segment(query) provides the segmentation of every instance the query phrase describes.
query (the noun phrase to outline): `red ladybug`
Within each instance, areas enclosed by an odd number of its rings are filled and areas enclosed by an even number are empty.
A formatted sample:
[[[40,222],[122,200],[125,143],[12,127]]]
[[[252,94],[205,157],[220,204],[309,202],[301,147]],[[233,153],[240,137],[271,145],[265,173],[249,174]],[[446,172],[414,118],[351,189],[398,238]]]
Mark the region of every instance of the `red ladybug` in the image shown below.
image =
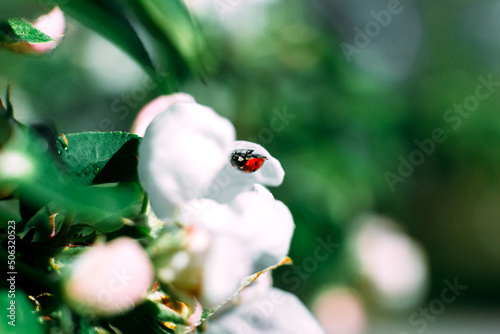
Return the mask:
[[[252,149],[240,149],[232,152],[230,156],[230,162],[232,166],[241,171],[245,173],[252,173],[258,170],[263,164],[267,157],[259,154],[253,153],[255,151]]]

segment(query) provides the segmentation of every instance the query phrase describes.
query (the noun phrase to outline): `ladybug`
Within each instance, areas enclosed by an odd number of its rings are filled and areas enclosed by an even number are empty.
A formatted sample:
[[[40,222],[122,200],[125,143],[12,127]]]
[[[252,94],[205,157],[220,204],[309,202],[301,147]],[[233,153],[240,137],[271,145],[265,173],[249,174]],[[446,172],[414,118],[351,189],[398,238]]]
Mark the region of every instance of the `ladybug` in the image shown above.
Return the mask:
[[[263,164],[267,157],[259,154],[253,153],[255,151],[252,149],[240,149],[232,152],[229,160],[232,166],[241,171],[245,173],[252,173],[258,170]]]

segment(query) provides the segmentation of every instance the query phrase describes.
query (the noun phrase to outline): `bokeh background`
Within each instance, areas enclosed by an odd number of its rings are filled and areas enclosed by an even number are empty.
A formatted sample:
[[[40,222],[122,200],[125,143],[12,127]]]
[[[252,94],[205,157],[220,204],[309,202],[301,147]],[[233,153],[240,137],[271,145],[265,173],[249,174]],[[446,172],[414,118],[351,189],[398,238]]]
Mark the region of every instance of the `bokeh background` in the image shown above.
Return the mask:
[[[274,276],[275,285],[297,294],[310,307],[330,334],[393,333],[498,333],[500,329],[500,83],[500,1],[323,0],[185,0],[205,34],[205,38],[218,64],[215,74],[203,81],[186,71],[180,75],[180,89],[234,121],[239,139],[258,141],[280,160],[287,174],[283,186],[272,190],[276,197],[288,205],[295,218],[296,229],[290,254],[295,266],[276,269]],[[0,91],[14,81],[12,99],[18,120],[26,122],[52,122],[60,133],[128,130],[141,107],[159,94],[145,73],[123,52],[92,31],[68,17],[66,37],[53,53],[43,56],[23,56],[0,50]],[[0,19],[17,16],[33,20],[42,9],[33,1],[1,1]]]

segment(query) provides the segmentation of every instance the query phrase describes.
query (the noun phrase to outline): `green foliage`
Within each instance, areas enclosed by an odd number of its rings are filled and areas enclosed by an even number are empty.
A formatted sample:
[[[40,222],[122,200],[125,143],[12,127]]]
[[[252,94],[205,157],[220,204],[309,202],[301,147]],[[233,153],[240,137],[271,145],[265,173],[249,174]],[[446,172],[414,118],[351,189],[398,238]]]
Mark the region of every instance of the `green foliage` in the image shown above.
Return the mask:
[[[30,23],[23,19],[19,18],[12,18],[5,21],[0,22],[0,44],[5,43],[9,44],[22,42],[31,43],[42,43],[52,41],[54,40],[49,36],[37,29]]]
[[[273,194],[287,204],[293,213],[296,229],[290,255],[300,268],[318,246],[317,235],[330,236],[342,247],[305,278],[292,284],[277,273],[275,283],[307,300],[324,284],[353,282],[351,264],[342,258],[348,244],[351,224],[362,212],[377,212],[397,218],[415,236],[435,250],[429,259],[437,278],[453,275],[468,278],[487,299],[499,294],[496,284],[482,284],[487,280],[500,275],[497,266],[490,266],[494,241],[486,247],[482,238],[496,233],[497,217],[493,208],[488,218],[481,212],[484,192],[496,208],[499,156],[495,143],[500,138],[498,126],[498,91],[492,94],[453,131],[443,119],[443,113],[475,92],[478,75],[496,74],[496,54],[498,47],[494,43],[484,48],[485,40],[472,43],[473,35],[463,21],[475,5],[465,3],[450,13],[451,0],[419,7],[419,15],[429,24],[415,30],[428,37],[406,79],[391,81],[369,73],[370,69],[397,73],[400,59],[393,66],[383,67],[387,54],[374,47],[377,42],[385,39],[398,22],[393,22],[348,64],[339,49],[339,25],[349,34],[355,25],[345,17],[337,22],[332,11],[318,14],[309,2],[282,2],[266,7],[265,16],[255,21],[256,31],[239,35],[221,18],[203,22],[204,30],[212,33],[208,47],[198,25],[181,0],[46,0],[32,2],[60,6],[72,24],[60,51],[43,59],[22,58],[2,52],[2,77],[16,79],[22,88],[18,93],[32,104],[37,118],[52,118],[62,131],[86,131],[98,123],[88,119],[110,111],[110,102],[134,91],[142,82],[131,84],[127,91],[105,90],[94,80],[82,55],[83,50],[71,36],[80,32],[78,22],[102,35],[124,51],[155,80],[160,94],[179,90],[189,92],[199,103],[208,105],[235,121],[239,138],[259,142],[280,160],[287,173],[283,186],[273,190]],[[144,195],[137,181],[136,158],[140,138],[131,134],[87,132],[67,135],[46,140],[14,121],[9,99],[0,108],[0,152],[13,150],[29,157],[36,167],[36,174],[31,177],[6,179],[0,174],[0,228],[9,218],[18,221],[22,268],[40,282],[58,281],[47,260],[56,253],[66,263],[98,238],[111,239],[127,235],[143,241],[152,237],[143,213]],[[392,192],[383,173],[397,170],[400,156],[407,158],[416,147],[415,140],[428,138],[435,127],[446,127],[451,139],[436,147],[434,153]],[[120,328],[140,328],[152,332],[170,332],[154,321],[169,319],[146,304],[129,318],[125,315],[108,321]],[[107,320],[72,319],[70,310],[66,310],[66,322],[74,321],[81,333],[93,333],[95,328],[110,330]],[[149,100],[149,95],[128,108],[130,117],[116,127],[126,131],[138,109]],[[237,11],[240,1],[223,1],[215,4],[228,16]],[[23,283],[37,292],[58,292],[57,284],[40,287],[34,280]],[[203,78],[213,72],[217,64],[217,76],[207,85],[193,79],[189,72]],[[477,216],[491,223],[485,231],[469,222]],[[174,244],[170,239],[154,239],[163,252]],[[482,260],[471,275],[464,263],[477,263],[478,253]],[[358,57],[376,55],[361,67],[356,65]],[[450,246],[465,241],[467,245],[458,249]],[[284,108],[293,118],[282,118]],[[56,300],[57,311],[63,313],[60,301]],[[53,147],[55,154],[38,147]],[[218,64],[209,51],[216,51]],[[80,36],[86,40],[90,34],[83,32]],[[213,311],[205,310],[204,319]]]
[[[146,301],[134,309],[125,316],[113,318],[109,321],[113,326],[124,332],[136,333],[134,332],[161,334],[168,333],[172,333],[174,332],[162,325],[163,322],[169,322],[174,324],[178,327],[184,327],[187,325],[184,319],[171,309],[162,304]]]
[[[42,314],[52,321],[43,321],[47,327],[69,332],[77,330],[83,333],[94,333],[97,329],[112,332],[114,328],[154,333],[174,333],[162,324],[168,322],[180,329],[187,325],[183,317],[161,303],[147,302],[137,306],[128,314],[110,319],[97,319],[81,317],[71,311],[62,301],[61,285],[62,273],[72,262],[75,257],[98,239],[109,240],[125,235],[142,240],[151,238],[148,222],[144,215],[147,199],[138,181],[137,168],[139,137],[130,133],[118,132],[87,132],[55,136],[56,131],[49,126],[27,126],[14,120],[9,87],[5,106],[0,102],[0,157],[4,169],[0,177],[0,200],[5,199],[0,207],[0,217],[6,221],[15,219],[16,243],[16,269],[19,273],[18,280],[19,302],[17,306],[18,318],[23,317],[23,323],[19,320],[16,329],[36,334],[41,331],[40,323]],[[206,76],[213,64],[199,30],[182,1],[172,1],[168,3],[100,0],[73,0],[69,1],[39,1],[50,6],[56,3],[68,15],[104,36],[134,59],[155,82],[160,93],[177,91],[177,80],[189,70],[200,76]],[[0,24],[0,43],[15,43],[19,42],[38,43],[53,40],[22,19],[8,19]],[[7,234],[0,234],[0,267],[3,271],[7,262]],[[34,312],[35,303],[24,303],[23,290],[27,290],[41,310]],[[8,227],[2,219],[2,228]],[[3,333],[11,328],[2,328]]]
[[[76,182],[85,185],[117,182],[122,181],[137,181],[137,176],[138,146],[141,139],[136,135],[122,132],[104,133],[88,132],[84,133],[70,134],[66,136],[60,136],[57,141],[57,151],[64,165],[64,169],[69,177]]]
[[[113,1],[99,0],[73,0],[69,1],[61,0],[56,1],[64,13],[71,16],[85,25],[101,34],[119,47],[142,66],[145,71],[155,79],[159,80],[156,74],[152,60],[146,49],[144,44],[138,36],[137,33],[126,16],[122,8]],[[45,1],[51,4],[55,2],[53,1]]]
[[[119,47],[142,66],[145,72],[155,80],[161,93],[169,93],[178,90],[178,76],[190,68],[196,75],[205,76],[213,69],[214,61],[208,49],[204,43],[200,30],[191,17],[183,1],[179,0],[165,1],[96,0],[39,0],[50,4],[57,3],[64,12],[100,34]]]
[[[93,151],[89,149],[88,143],[96,143],[103,138],[102,134],[96,133],[82,136],[82,146],[75,143],[74,148],[66,148],[62,164],[58,163],[55,156],[48,150],[49,144],[25,127],[18,127],[14,136],[4,147],[4,151],[25,160],[21,161],[26,167],[26,172],[22,174],[11,176],[7,174],[0,176],[0,184],[19,190],[22,205],[33,208],[40,208],[49,204],[65,212],[76,212],[78,217],[107,231],[121,227],[123,218],[132,218],[139,213],[144,197],[142,189],[137,182],[128,182],[136,171],[126,163],[136,164],[136,160],[130,159],[130,155],[125,153],[128,149],[127,142],[118,143],[114,146],[105,147],[97,145],[97,150]],[[100,175],[102,180],[116,183],[104,186],[89,186],[95,177]],[[115,136],[122,139],[129,137],[119,133],[109,135],[107,143],[111,143]],[[117,171],[113,176],[113,171],[119,168],[122,161],[124,161],[123,173]],[[71,173],[67,173],[68,167],[76,169]],[[137,137],[132,136],[128,138],[137,141]],[[89,170],[88,166],[92,166],[89,173],[84,173]],[[70,178],[65,177],[70,174]]]
[[[61,265],[72,263],[74,255],[93,243],[98,236],[111,239],[121,235],[132,235],[138,238],[149,237],[149,229],[141,217],[145,200],[143,191],[136,179],[137,152],[138,136],[122,133],[84,133],[67,136],[69,145],[61,145],[62,137],[50,140],[42,137],[25,126],[16,124],[12,135],[0,151],[3,164],[18,163],[18,169],[13,168],[0,175],[0,191],[10,191],[10,196],[18,199],[21,221],[16,221],[16,269],[19,274],[19,291],[28,286],[31,294],[38,295],[50,294],[58,297],[46,299],[43,303],[43,311],[57,310],[61,307],[60,298],[60,277],[54,275],[54,266],[48,264],[54,256],[58,257]],[[6,270],[7,254],[2,248],[0,256],[2,270]],[[85,173],[89,166],[99,166],[99,172]],[[54,154],[49,148],[51,143],[56,143],[55,148],[60,150],[60,154]],[[0,239],[3,248],[6,244],[6,233]],[[20,303],[18,312],[29,312]],[[62,316],[56,316],[61,325],[65,321]],[[109,183],[104,185],[93,185],[93,183]],[[100,182],[94,181],[98,175]],[[78,247],[65,248],[69,245]]]
[[[209,50],[201,34],[199,27],[192,18],[183,1],[141,0],[128,0],[132,7],[135,3],[135,13],[150,34],[156,38],[159,45],[170,45],[194,72],[202,76],[208,75],[212,70],[214,59],[211,58]],[[178,71],[177,67],[169,66],[171,70]]]
[[[45,333],[37,318],[37,314],[34,303],[28,299],[27,295],[22,290],[16,290],[11,299],[9,296],[9,289],[0,289],[0,303],[2,306],[6,306],[3,311],[6,313],[7,317],[5,315],[0,323],[0,332],[4,334],[17,333],[21,333],[40,334]],[[10,311],[5,312],[5,308],[11,307],[13,304],[15,308],[15,317],[12,325],[8,323],[12,321],[9,317]],[[14,302],[14,304],[10,303]]]
[[[14,122],[13,115],[13,110],[12,105],[10,99],[10,91],[13,84],[9,84],[7,91],[6,106],[5,106],[0,98],[0,147],[7,142],[10,137],[12,133],[12,127]]]

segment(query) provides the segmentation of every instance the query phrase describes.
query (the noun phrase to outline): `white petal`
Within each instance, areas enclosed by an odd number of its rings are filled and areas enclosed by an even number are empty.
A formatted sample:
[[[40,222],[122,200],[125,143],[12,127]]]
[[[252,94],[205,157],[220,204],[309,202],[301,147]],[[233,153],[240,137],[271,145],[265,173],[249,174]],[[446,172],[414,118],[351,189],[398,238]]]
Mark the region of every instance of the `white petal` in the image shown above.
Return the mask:
[[[179,220],[186,226],[196,225],[208,230],[212,234],[218,234],[225,233],[229,230],[229,226],[236,218],[234,213],[229,205],[225,204],[221,204],[211,199],[204,198],[200,199],[195,199],[185,203],[182,207],[179,216]]]
[[[230,204],[221,204],[211,199],[193,200],[183,206],[180,217],[184,221],[201,226],[206,229],[213,235],[231,235],[241,240],[250,251],[253,264],[253,273],[264,269],[277,263],[287,255],[294,229],[293,218],[288,208],[281,202],[273,199],[269,192],[264,192],[261,187],[261,193],[251,191],[240,194]]]
[[[188,275],[199,271],[199,281],[196,296],[205,307],[215,307],[220,305],[238,291],[242,279],[253,274],[252,255],[245,239],[232,233],[229,227],[233,222],[236,216],[229,206],[209,199],[200,199],[187,202],[182,208],[179,219],[188,222],[187,226],[190,234],[190,238],[187,243],[188,251],[192,253],[192,263],[196,268],[187,271]],[[207,242],[192,237],[194,231],[196,236],[203,232],[207,234],[210,247],[206,247],[196,254],[193,250],[198,249]],[[185,281],[192,280],[192,277],[185,277],[181,276],[176,277],[177,286],[182,287]]]
[[[232,296],[238,289],[243,278],[250,275],[252,268],[251,258],[248,248],[245,247],[243,242],[232,236],[221,235],[213,239],[213,243],[207,255],[204,267],[204,276],[201,300],[202,304],[206,307],[216,307]]]
[[[295,225],[294,226],[293,218],[288,208],[282,202],[275,200],[270,200],[268,196],[252,192],[239,194],[231,204],[231,207],[237,215],[230,227],[232,231],[235,235],[244,236],[250,248],[253,255],[254,271],[260,271],[279,262],[288,254],[289,248]]]
[[[265,149],[260,145],[252,142],[244,141],[236,141],[233,145],[233,150],[240,149],[253,149],[254,153],[263,155],[267,157],[267,159],[259,170],[255,172],[250,174],[254,179],[254,183],[272,186],[279,186],[282,182],[285,174],[283,169],[279,161],[275,158]]]
[[[205,229],[211,236],[211,248],[208,250],[204,268],[204,302],[219,303],[236,291],[240,281],[245,277],[276,264],[288,254],[290,244],[294,228],[293,219],[289,210],[283,203],[275,200],[269,192],[262,187],[260,192],[246,192],[237,196],[235,200],[228,204],[222,204],[210,199],[192,200],[184,205],[179,216],[182,221],[186,221],[190,225]]]
[[[205,307],[215,307],[221,304],[238,291],[242,279],[253,274],[253,258],[246,239],[232,233],[230,227],[236,217],[230,206],[208,199],[191,200],[185,204],[179,216],[180,220],[190,222],[185,226],[189,226],[189,231],[203,231],[209,235],[209,247],[202,251],[203,261],[195,263],[199,268],[201,275],[201,288],[197,297]],[[197,239],[190,238],[188,244],[189,250],[200,248],[193,243],[200,243]],[[178,276],[176,280],[187,280]]]
[[[259,184],[271,186],[279,186],[282,182],[284,178],[284,171],[279,161],[275,158],[265,149],[262,146],[255,143],[244,141],[235,141],[227,154],[227,163],[224,167],[214,179],[205,195],[222,203],[226,203],[232,200],[238,194],[252,189],[254,184]],[[267,157],[261,168],[252,173],[244,173],[231,166],[229,161],[231,153],[238,149],[253,149],[255,153]]]
[[[259,196],[263,196],[267,198],[269,200],[274,200],[274,196],[272,194],[268,189],[263,186],[259,184],[254,184],[253,189]]]
[[[235,137],[234,128],[228,120],[218,115],[211,109],[195,103],[180,103],[163,112],[157,116],[149,126],[142,141],[139,153],[139,176],[141,183],[150,196],[151,205],[156,215],[162,219],[172,218],[180,205],[193,198],[203,198],[205,190],[222,168],[227,162],[227,153],[230,149]]]
[[[300,301],[295,295],[272,287],[265,295],[262,295],[251,302],[245,303],[236,307],[231,311],[218,316],[217,313],[209,319],[208,330],[204,333],[209,334],[243,333],[262,334],[280,334],[284,333],[295,334],[323,334],[325,333],[316,320],[309,311]]]

